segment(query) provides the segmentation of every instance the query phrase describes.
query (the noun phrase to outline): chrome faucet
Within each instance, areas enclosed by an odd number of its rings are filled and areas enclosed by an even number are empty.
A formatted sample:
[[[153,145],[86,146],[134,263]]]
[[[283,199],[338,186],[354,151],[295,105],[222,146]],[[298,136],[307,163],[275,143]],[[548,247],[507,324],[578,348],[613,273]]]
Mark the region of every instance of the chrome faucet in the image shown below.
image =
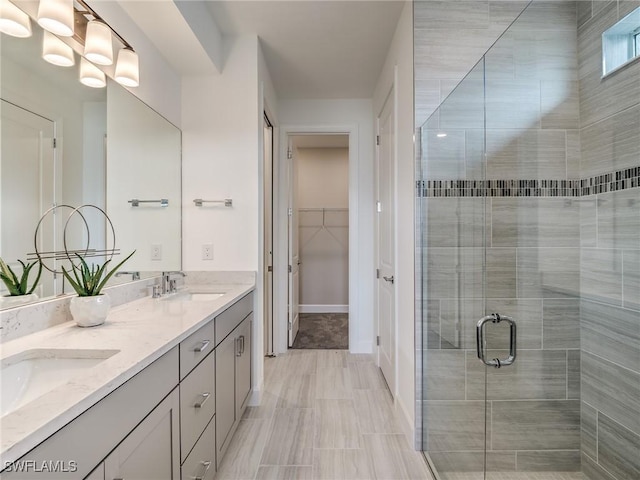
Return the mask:
[[[132,281],[139,280],[140,280],[140,272],[138,271],[120,271],[115,274],[116,278],[117,277],[125,275],[131,275],[132,277]]]
[[[186,277],[185,273],[181,271],[170,271],[166,272],[162,272],[162,295],[174,293],[177,291],[177,287],[176,280],[171,278],[172,275],[181,275],[182,277]]]

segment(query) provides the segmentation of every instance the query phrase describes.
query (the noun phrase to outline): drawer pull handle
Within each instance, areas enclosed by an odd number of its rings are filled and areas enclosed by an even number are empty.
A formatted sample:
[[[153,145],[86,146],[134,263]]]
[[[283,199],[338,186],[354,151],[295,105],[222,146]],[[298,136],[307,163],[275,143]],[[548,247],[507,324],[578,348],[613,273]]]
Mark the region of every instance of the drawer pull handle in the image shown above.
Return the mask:
[[[194,404],[194,408],[198,408],[196,409],[202,408],[209,398],[210,398],[211,394],[207,392],[208,393],[202,393],[201,392],[200,397],[202,397],[202,401],[197,402]]]
[[[204,466],[204,470],[201,476],[196,476],[190,477],[194,480],[204,480],[206,474],[210,467],[212,463],[211,461],[202,461],[200,465]]]
[[[200,343],[202,344],[195,348],[194,347],[194,352],[199,353],[203,352],[205,350],[209,347],[210,343],[210,340],[205,340]]]

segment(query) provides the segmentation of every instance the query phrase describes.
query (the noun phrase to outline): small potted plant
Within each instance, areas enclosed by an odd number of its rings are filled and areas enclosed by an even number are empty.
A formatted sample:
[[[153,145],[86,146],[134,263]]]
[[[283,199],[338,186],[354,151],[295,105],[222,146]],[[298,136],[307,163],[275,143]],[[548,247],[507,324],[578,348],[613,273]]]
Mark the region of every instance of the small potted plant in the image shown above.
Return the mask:
[[[42,263],[38,261],[26,264],[20,260],[18,261],[22,267],[22,273],[19,279],[13,270],[0,258],[0,278],[3,282],[8,290],[9,294],[2,297],[1,302],[4,305],[16,305],[30,302],[37,299],[37,295],[33,293],[37,286],[41,276],[42,270]],[[37,263],[38,269],[36,278],[29,288],[29,276],[33,268]]]
[[[63,274],[79,296],[71,298],[70,308],[71,313],[78,326],[85,327],[97,326],[104,323],[110,308],[110,301],[108,296],[100,293],[111,276],[136,252],[134,251],[109,272],[107,274],[107,267],[111,260],[107,260],[101,266],[92,264],[90,268],[84,258],[76,254],[80,262],[79,266],[72,265],[71,274],[62,266]]]

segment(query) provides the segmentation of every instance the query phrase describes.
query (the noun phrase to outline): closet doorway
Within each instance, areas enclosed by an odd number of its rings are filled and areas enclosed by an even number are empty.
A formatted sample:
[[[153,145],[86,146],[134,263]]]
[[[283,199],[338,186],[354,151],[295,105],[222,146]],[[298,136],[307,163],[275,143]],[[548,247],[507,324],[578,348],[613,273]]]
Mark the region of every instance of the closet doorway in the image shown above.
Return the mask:
[[[289,277],[290,347],[296,349],[349,349],[349,341],[349,134],[316,134],[312,135],[294,135],[290,137],[291,209],[289,213],[290,271]]]

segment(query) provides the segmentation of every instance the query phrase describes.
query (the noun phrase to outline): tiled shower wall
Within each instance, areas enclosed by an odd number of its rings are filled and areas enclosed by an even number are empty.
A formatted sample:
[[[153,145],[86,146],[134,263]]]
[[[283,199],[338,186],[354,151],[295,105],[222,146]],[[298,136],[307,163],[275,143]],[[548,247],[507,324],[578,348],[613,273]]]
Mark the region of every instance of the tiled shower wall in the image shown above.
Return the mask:
[[[424,387],[425,447],[440,473],[483,470],[486,422],[487,469],[494,471],[580,470],[580,344],[579,340],[580,278],[580,199],[559,190],[562,181],[579,178],[580,162],[576,2],[534,2],[429,120],[422,130],[423,211],[426,306],[428,313]],[[491,311],[511,316],[519,323],[519,358],[512,367],[490,371],[485,384],[484,367],[475,356],[475,322]],[[508,331],[489,327],[489,357],[507,357]],[[528,186],[542,183],[552,186],[538,191]],[[505,180],[515,188],[504,189]],[[483,198],[475,198],[479,189]]]
[[[544,3],[536,1],[486,57],[486,61],[470,74],[422,130],[423,180],[420,189],[425,250],[418,257],[424,260],[423,308],[426,314],[423,374],[424,446],[441,472],[483,469],[485,390],[488,398],[487,436],[488,470],[583,470],[589,479],[618,480],[640,478],[640,194],[640,63],[636,62],[606,79],[601,79],[600,34],[639,5],[640,1],[589,1]],[[520,356],[515,368],[490,373],[486,385],[473,349],[475,320],[492,310],[512,315],[519,321]],[[424,77],[436,77],[440,98],[449,87],[444,73],[441,79],[420,62],[422,33],[416,5],[416,116],[429,112],[436,96],[430,99]],[[464,65],[464,55],[440,58],[435,67],[447,71],[447,62]],[[498,349],[507,346],[495,337],[489,346]],[[483,157],[484,125],[486,129],[486,163]],[[436,137],[446,131],[446,139]]]
[[[586,477],[592,480],[640,479],[640,188],[634,187],[582,197],[580,213],[580,278],[581,288],[580,317],[581,361],[582,467]],[[640,61],[628,66],[605,79],[601,79],[601,33],[640,5],[640,1],[580,2],[578,6],[578,40],[581,155],[580,173],[583,178],[640,166]]]

